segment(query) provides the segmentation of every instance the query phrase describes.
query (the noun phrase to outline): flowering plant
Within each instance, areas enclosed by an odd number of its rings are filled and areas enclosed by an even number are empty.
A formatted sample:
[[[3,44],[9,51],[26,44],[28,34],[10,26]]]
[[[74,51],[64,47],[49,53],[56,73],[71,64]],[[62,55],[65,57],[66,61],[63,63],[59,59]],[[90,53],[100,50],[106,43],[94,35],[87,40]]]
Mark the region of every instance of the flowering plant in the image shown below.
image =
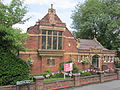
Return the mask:
[[[83,59],[82,57],[81,63],[85,65],[85,64],[89,64],[90,62],[89,58],[88,57],[84,57]]]

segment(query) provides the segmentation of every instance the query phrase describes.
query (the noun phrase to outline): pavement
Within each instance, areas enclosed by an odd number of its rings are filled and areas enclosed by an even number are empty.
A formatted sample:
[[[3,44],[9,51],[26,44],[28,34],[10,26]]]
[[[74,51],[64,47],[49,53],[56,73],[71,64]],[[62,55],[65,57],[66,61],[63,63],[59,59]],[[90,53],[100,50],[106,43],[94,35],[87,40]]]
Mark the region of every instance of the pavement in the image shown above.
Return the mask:
[[[120,90],[120,80],[115,80],[113,81],[112,81],[101,83],[94,84],[86,85],[78,87],[74,87],[63,89],[60,90]]]

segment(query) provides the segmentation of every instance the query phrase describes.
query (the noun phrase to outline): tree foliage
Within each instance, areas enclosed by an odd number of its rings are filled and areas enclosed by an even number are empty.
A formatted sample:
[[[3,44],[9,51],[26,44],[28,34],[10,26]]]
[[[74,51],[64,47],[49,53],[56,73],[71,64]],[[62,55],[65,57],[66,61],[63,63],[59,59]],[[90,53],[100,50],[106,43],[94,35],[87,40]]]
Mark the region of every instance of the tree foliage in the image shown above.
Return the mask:
[[[20,29],[16,29],[12,28],[13,25],[19,23],[26,21],[28,19],[23,20],[23,16],[24,18],[26,11],[27,13],[26,7],[22,5],[23,3],[22,1],[18,0],[12,0],[10,4],[8,5],[3,4],[1,0],[0,3],[0,48],[4,48],[4,49],[12,52],[16,52],[20,50],[23,50],[24,49],[23,44],[21,41],[25,39],[27,36],[27,34],[22,34]]]
[[[29,65],[24,61],[18,57],[16,57],[16,55],[10,53],[12,52],[8,52],[4,50],[0,49],[0,53],[1,51],[0,56],[0,86],[5,85],[11,85],[16,84],[17,81],[25,80],[29,78]]]
[[[18,53],[20,51],[25,50],[24,45],[22,41],[26,39],[24,38],[27,38],[27,34],[23,34],[20,29],[16,29],[12,27],[15,24],[23,22],[27,20],[27,19],[24,20],[23,18],[25,15],[27,11],[25,6],[24,6],[22,1],[18,0],[12,0],[10,4],[8,5],[5,4],[0,0],[0,85],[2,85],[15,84],[17,80],[22,80],[27,78],[28,76],[29,70],[29,66],[23,60],[19,58]]]
[[[95,36],[102,45],[109,49],[113,49],[118,50],[119,47],[120,49],[120,0],[86,0],[85,3],[81,4],[79,3],[74,11],[72,15],[73,23],[73,28],[75,29],[74,34],[77,38],[90,39],[91,39]]]
[[[15,53],[15,55],[18,51],[26,49],[24,47],[24,45],[22,41],[23,40],[28,36],[26,34],[22,34],[21,35],[20,30],[14,29],[11,27],[7,27],[4,25],[0,24],[0,48],[4,49],[6,51],[11,51],[11,53]]]

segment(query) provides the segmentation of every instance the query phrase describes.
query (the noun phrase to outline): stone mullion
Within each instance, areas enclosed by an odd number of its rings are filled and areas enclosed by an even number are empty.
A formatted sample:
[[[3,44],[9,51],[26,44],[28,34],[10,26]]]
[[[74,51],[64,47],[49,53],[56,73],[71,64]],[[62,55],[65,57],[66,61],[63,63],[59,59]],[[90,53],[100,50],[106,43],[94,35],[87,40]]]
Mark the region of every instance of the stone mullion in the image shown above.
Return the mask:
[[[51,45],[51,49],[53,49],[53,30],[52,32],[52,36]]]
[[[57,50],[58,48],[58,37],[59,39],[58,35],[58,31],[57,34]]]
[[[46,33],[46,48],[47,50],[48,42],[48,30]]]

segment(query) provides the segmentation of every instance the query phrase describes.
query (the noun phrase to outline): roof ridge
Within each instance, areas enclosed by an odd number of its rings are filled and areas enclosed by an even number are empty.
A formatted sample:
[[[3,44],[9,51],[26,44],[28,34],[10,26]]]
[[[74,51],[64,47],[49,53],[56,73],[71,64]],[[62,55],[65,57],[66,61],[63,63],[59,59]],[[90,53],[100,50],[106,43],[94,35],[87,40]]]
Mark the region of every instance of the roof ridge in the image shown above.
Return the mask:
[[[96,38],[92,40],[94,40],[97,44],[98,43],[101,47],[102,48],[106,49]]]

